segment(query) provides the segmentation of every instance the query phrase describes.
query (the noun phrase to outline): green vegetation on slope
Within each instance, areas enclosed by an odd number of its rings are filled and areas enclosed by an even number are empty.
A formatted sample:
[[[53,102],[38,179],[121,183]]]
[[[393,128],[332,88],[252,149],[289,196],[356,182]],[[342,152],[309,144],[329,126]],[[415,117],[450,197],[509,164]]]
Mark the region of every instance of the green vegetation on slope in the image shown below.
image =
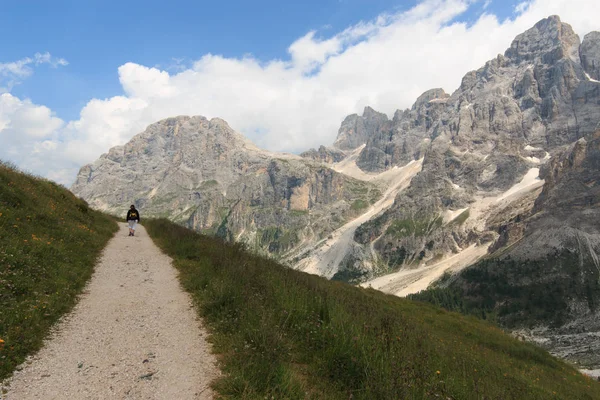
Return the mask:
[[[106,215],[91,210],[84,201],[78,199],[67,190],[51,182],[23,174],[4,164],[0,165],[0,337],[4,342],[0,347],[0,380],[7,377],[25,357],[38,349],[53,323],[74,305],[78,294],[92,273],[96,259],[117,228],[116,223]]]
[[[225,398],[349,399],[404,399],[442,398],[447,399],[600,399],[600,385],[535,346],[517,341],[486,322],[452,313],[433,306],[327,280],[282,267],[273,261],[249,254],[238,244],[227,244],[218,239],[202,236],[164,220],[145,222],[148,232],[159,246],[173,258],[183,285],[194,297],[199,311],[211,332],[211,339],[225,375],[215,383],[216,390]]]
[[[511,328],[540,325],[561,326],[574,314],[569,303],[579,304],[576,309],[595,312],[600,305],[600,277],[597,268],[581,268],[582,260],[592,267],[593,260],[586,260],[585,257],[568,251],[562,251],[542,260],[517,261],[509,257],[485,259],[464,270],[448,284],[442,282],[440,288],[430,289],[412,296],[411,299],[429,302],[453,311],[482,316],[494,314],[502,325]]]
[[[443,219],[440,215],[429,219],[415,220],[394,220],[391,225],[387,229],[386,234],[394,236],[399,238],[406,237],[413,235],[416,237],[421,237],[440,227],[443,223]]]

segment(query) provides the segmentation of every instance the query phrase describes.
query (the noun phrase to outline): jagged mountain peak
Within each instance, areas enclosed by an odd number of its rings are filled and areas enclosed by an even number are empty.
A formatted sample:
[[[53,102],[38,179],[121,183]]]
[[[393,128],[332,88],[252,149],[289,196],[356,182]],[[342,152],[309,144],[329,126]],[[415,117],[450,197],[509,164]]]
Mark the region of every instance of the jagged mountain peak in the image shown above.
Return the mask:
[[[436,88],[425,91],[421,96],[419,96],[416,101],[412,106],[412,110],[416,110],[423,105],[435,100],[442,100],[446,99],[451,96],[445,92],[442,88]]]
[[[354,148],[366,143],[358,159],[358,166],[366,172],[378,172],[405,164],[423,155],[427,146],[439,146],[440,141],[447,141],[464,151],[479,153],[482,158],[493,153],[519,154],[519,148],[528,145],[542,148],[548,151],[571,142],[595,129],[595,100],[598,96],[598,81],[600,77],[600,34],[588,34],[582,45],[570,25],[562,22],[558,16],[552,16],[538,22],[532,28],[517,36],[505,53],[490,60],[482,67],[465,75],[459,88],[450,95],[440,88],[428,90],[421,95],[410,109],[396,112],[392,121],[366,126],[364,117],[350,116],[342,125],[336,146],[341,141],[347,143],[349,137],[360,137],[347,148]],[[368,126],[373,128],[367,132],[360,130]]]
[[[578,50],[580,42],[580,38],[574,31],[570,25],[561,21],[560,17],[555,15],[539,21],[535,26],[516,37],[511,46],[505,53],[506,57],[518,63],[525,62],[543,62],[547,64],[551,64],[564,57],[568,57],[575,61],[579,61]]]
[[[196,133],[206,135],[212,134],[213,135],[218,134],[221,140],[245,143],[249,141],[242,135],[233,130],[226,121],[218,117],[210,119],[200,115],[191,116],[183,115],[174,117],[170,117],[156,122],[149,125],[143,133],[137,136],[145,137],[149,135],[159,135],[165,137],[173,136],[174,137],[178,136],[182,133]]]
[[[366,143],[373,132],[377,132],[389,125],[389,119],[387,115],[379,112],[367,105],[363,110],[363,115],[353,114],[346,117],[338,131],[338,135],[334,143],[334,147],[341,150],[352,150],[357,148]]]
[[[366,119],[387,119],[387,115],[383,113],[377,111],[371,107],[367,105],[364,109],[362,117]]]
[[[496,242],[498,224],[505,216],[498,217],[480,210],[480,198],[503,199],[524,186],[528,189],[519,193],[520,204],[502,209],[507,215],[531,209],[541,182],[539,172],[549,160],[566,146],[594,132],[600,124],[600,84],[591,74],[600,63],[600,35],[587,35],[580,52],[579,38],[568,24],[562,23],[558,17],[551,17],[541,21],[515,39],[504,55],[499,55],[477,70],[466,74],[459,89],[449,96],[442,89],[432,89],[420,96],[411,109],[397,112],[386,129],[364,133],[369,139],[356,160],[357,167],[369,173],[385,173],[422,158],[422,171],[413,178],[409,187],[397,196],[393,205],[382,214],[357,229],[355,239],[366,249],[376,249],[378,259],[386,260],[390,264],[414,264],[416,258],[426,264],[442,254],[453,254],[476,244]],[[439,216],[455,216],[468,211],[477,217],[466,223],[444,225]],[[412,232],[414,221],[425,224],[434,221],[441,226],[428,233]],[[586,71],[591,77],[586,77],[581,64],[586,61]]]

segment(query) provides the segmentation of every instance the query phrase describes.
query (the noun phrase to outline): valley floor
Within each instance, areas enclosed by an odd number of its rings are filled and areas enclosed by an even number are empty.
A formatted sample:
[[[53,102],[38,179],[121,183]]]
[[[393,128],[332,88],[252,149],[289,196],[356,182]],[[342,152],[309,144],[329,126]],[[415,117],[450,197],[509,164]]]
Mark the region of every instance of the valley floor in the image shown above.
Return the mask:
[[[219,374],[205,338],[206,334],[197,318],[189,297],[181,288],[170,259],[159,250],[140,226],[136,237],[127,237],[127,228],[123,225],[116,236],[109,242],[83,295],[73,312],[61,321],[41,351],[23,364],[9,381],[4,383],[9,391],[3,395],[0,391],[0,398],[9,400],[48,399],[208,399],[213,397],[208,384]]]

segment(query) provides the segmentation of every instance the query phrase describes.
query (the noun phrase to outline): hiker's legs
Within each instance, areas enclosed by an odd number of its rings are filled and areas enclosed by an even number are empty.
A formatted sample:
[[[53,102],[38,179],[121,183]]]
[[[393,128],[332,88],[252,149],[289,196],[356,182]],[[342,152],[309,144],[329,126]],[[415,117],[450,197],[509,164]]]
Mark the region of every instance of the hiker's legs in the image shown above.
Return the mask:
[[[136,221],[132,220],[130,220],[129,222],[128,220],[129,230],[129,236],[134,236],[135,230]]]
[[[137,224],[137,220],[131,220],[127,222],[129,222],[129,225],[130,235],[133,236],[135,235],[135,229]]]

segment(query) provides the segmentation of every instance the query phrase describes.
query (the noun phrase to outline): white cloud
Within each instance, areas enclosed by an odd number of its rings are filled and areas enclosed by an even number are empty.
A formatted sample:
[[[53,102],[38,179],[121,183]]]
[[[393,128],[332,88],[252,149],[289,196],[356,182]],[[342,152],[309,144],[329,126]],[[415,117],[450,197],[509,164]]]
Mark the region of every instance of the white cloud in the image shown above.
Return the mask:
[[[82,165],[97,157],[103,152],[107,152],[109,148],[126,142],[132,137],[131,132],[141,132],[147,125],[144,121],[143,112],[149,106],[143,99],[118,96],[107,100],[93,100],[88,103],[81,112],[79,120],[70,122],[62,132],[62,140],[60,150],[64,151],[66,159],[76,164]]]
[[[361,111],[366,104],[391,115],[396,109],[409,107],[422,92],[433,87],[442,87],[448,92],[455,90],[466,72],[477,68],[509,47],[514,37],[549,15],[558,14],[581,35],[600,27],[600,11],[593,0],[539,0],[524,2],[516,8],[514,18],[501,21],[487,10],[472,25],[454,21],[471,7],[481,7],[482,0],[425,0],[406,12],[383,15],[373,21],[359,23],[333,36],[321,37],[312,30],[288,46],[289,60],[260,61],[250,56],[231,58],[207,54],[185,69],[172,72],[133,63],[122,65],[117,72],[125,95],[102,100],[93,98],[82,110],[79,120],[69,122],[51,143],[33,148],[38,158],[58,159],[47,175],[66,184],[71,181],[78,166],[92,161],[111,146],[124,143],[151,123],[162,118],[181,114],[221,117],[261,146],[273,150],[298,151],[320,144],[332,144],[340,123],[347,114]]]
[[[63,124],[62,120],[54,116],[50,109],[44,106],[35,105],[29,100],[23,101],[8,93],[0,94],[0,137],[12,138],[16,139],[26,137],[37,139],[46,137],[60,128]]]
[[[519,14],[524,13],[528,8],[531,4],[531,2],[529,1],[523,1],[525,2],[518,3],[515,7],[515,12]]]
[[[34,104],[29,100],[21,100],[8,93],[2,93],[0,97],[0,159],[14,162],[22,168],[40,174],[45,175],[55,169],[61,168],[61,164],[69,160],[63,160],[60,155],[52,152],[57,146],[56,139],[58,132],[64,125],[63,121],[55,116],[50,109],[44,106]]]
[[[0,93],[4,93],[10,91],[13,87],[21,82],[25,78],[29,77],[33,72],[32,66],[38,66],[42,64],[48,64],[54,68],[68,65],[68,61],[62,58],[56,58],[47,52],[45,53],[37,53],[32,57],[28,57],[12,62],[0,63]]]

